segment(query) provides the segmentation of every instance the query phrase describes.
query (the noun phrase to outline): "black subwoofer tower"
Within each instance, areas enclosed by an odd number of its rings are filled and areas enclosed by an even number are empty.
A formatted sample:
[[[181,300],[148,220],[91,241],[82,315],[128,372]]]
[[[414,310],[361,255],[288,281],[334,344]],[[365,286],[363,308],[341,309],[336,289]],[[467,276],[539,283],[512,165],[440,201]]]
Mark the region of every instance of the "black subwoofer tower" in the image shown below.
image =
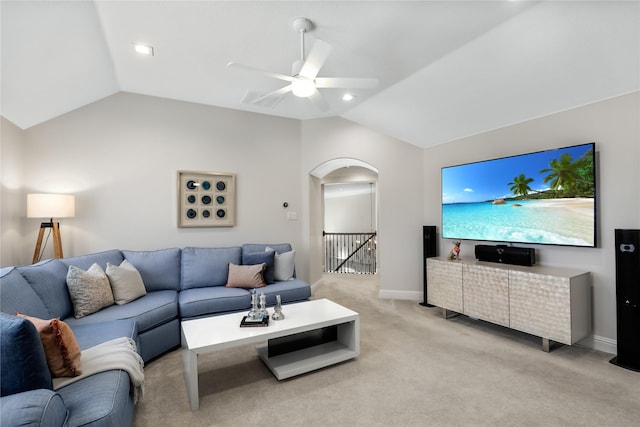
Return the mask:
[[[437,257],[437,251],[436,226],[423,226],[423,302],[419,304],[428,307],[434,307],[427,303],[427,263],[426,259],[430,257]]]
[[[640,371],[640,230],[615,229],[616,280],[617,337],[617,356],[611,360],[613,364],[636,371]]]

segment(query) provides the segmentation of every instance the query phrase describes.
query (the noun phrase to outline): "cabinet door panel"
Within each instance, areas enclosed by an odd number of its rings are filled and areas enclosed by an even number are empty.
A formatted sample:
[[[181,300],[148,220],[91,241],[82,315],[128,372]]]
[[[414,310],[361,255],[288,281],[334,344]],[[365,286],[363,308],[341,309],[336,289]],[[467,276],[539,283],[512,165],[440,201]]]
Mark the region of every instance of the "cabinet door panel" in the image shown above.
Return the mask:
[[[427,259],[427,303],[463,314],[462,281],[462,265],[454,261],[442,261],[431,259]]]
[[[511,270],[509,274],[510,288],[510,317],[511,327],[518,330],[565,344],[571,344],[570,286],[568,278],[559,277],[516,271]]]
[[[464,314],[472,317],[509,327],[510,324],[509,305],[509,274],[508,270],[474,265],[465,265],[463,268],[463,296]]]

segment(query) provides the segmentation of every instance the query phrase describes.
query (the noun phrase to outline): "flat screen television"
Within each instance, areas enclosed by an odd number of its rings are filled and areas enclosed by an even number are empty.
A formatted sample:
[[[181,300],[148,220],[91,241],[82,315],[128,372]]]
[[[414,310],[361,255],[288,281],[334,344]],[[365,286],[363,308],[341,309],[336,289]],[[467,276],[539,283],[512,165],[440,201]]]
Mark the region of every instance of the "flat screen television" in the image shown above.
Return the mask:
[[[596,247],[596,174],[595,143],[584,144],[442,168],[442,237],[448,239],[588,247]]]

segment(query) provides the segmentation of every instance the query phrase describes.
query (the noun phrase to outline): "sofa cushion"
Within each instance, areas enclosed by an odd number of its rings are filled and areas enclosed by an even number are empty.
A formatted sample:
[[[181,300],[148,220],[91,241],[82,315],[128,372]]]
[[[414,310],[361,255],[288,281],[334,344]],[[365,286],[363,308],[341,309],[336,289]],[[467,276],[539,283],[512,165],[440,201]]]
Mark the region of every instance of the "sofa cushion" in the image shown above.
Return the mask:
[[[144,296],[124,305],[113,305],[103,309],[93,314],[80,319],[76,319],[71,317],[64,320],[74,329],[77,325],[96,322],[102,322],[117,319],[133,319],[137,324],[138,332],[141,333],[175,319],[178,315],[178,302],[177,291],[163,291],[149,292]]]
[[[228,288],[221,286],[214,286],[216,287],[197,288],[181,291],[179,295],[179,300],[180,314],[182,319],[208,315],[244,310],[249,310],[251,305],[251,295],[246,289],[236,288]]]
[[[66,323],[58,319],[53,319],[45,320],[21,314],[17,315],[22,317],[33,323],[39,334],[45,354],[47,364],[51,373],[52,377],[73,377],[82,374],[80,367],[81,352],[72,330]]]
[[[122,370],[110,370],[86,377],[81,380],[61,388],[57,390],[64,402],[69,412],[68,426],[131,426],[134,415],[134,406],[132,394],[130,390],[130,382],[128,374]]]
[[[215,286],[223,286],[227,283],[229,262],[237,265],[241,265],[241,255],[242,249],[239,247],[207,248],[185,247],[182,252],[182,290],[188,289]]]
[[[273,244],[261,244],[250,243],[242,245],[243,254],[247,253],[264,252],[268,248],[272,248],[278,253],[282,253],[291,251],[293,249],[291,245],[287,243]]]
[[[52,390],[52,378],[48,368],[44,351],[39,335],[34,325],[29,321],[20,317],[3,313],[0,313],[0,395],[4,396],[36,389],[47,389]]]
[[[265,286],[265,281],[263,275],[264,270],[266,269],[266,263],[251,265],[236,265],[230,262],[229,267],[228,279],[225,286],[231,288],[259,288]]]
[[[66,284],[66,279],[68,267],[57,259],[49,259],[38,263],[34,265],[17,267],[18,271],[28,282],[44,304],[51,317],[63,319],[73,314],[73,308]]]
[[[266,268],[263,274],[264,278],[266,284],[274,283],[274,263],[275,251],[271,250],[272,251],[267,251],[251,253],[242,253],[242,264],[247,265],[266,264]]]
[[[73,305],[75,318],[80,318],[98,311],[103,308],[114,304],[114,298],[108,278],[102,268],[95,262],[87,271],[85,271],[75,266],[70,266],[67,276],[67,284]]]
[[[122,319],[120,320],[113,320],[102,322],[97,322],[85,323],[73,326],[72,329],[81,350],[83,350],[116,338],[125,337],[130,338],[137,342],[138,334],[138,329],[135,321],[131,319]]]
[[[0,399],[0,426],[49,427],[58,427],[67,425],[68,411],[60,395],[54,391],[45,389],[38,389],[6,396]]]
[[[272,306],[276,304],[276,295],[281,295],[281,299],[282,303],[287,303],[308,300],[311,296],[311,287],[304,281],[297,279],[292,279],[292,280],[276,282],[263,288],[260,288],[260,293],[264,293],[267,299],[267,306]]]
[[[19,312],[42,318],[47,318],[51,317],[47,309],[33,289],[26,280],[17,270],[14,266],[0,270],[0,311],[10,314],[15,314]]]
[[[181,260],[181,251],[178,247],[160,250],[148,251],[140,251],[122,250],[124,256],[140,273],[147,292],[166,290],[180,290]]]
[[[119,266],[114,265],[108,262],[105,272],[107,275],[112,290],[115,303],[119,305],[125,304],[145,295],[146,291],[141,275],[138,271],[128,260],[124,260]]]
[[[99,265],[104,270],[106,267],[108,262],[115,265],[119,265],[123,260],[123,253],[119,250],[109,250],[90,254],[60,259],[60,261],[67,267],[74,266],[86,271],[95,263]]]

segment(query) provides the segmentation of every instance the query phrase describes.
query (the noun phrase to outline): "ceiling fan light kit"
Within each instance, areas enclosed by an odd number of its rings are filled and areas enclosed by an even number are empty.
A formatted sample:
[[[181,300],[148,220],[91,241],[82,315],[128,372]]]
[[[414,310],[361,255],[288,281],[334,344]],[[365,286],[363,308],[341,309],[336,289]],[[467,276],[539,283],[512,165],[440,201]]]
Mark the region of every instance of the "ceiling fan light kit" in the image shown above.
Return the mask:
[[[315,93],[316,89],[316,85],[312,80],[300,77],[292,81],[291,86],[292,92],[295,96],[304,98],[309,97]]]
[[[301,17],[293,20],[293,29],[300,33],[301,58],[293,63],[291,76],[263,70],[233,62],[228,62],[228,67],[239,68],[289,82],[288,85],[254,99],[243,98],[243,102],[256,105],[266,105],[265,101],[272,97],[281,97],[290,92],[296,97],[309,98],[316,107],[322,111],[329,111],[329,106],[317,89],[322,88],[355,88],[368,89],[377,87],[377,79],[368,78],[364,79],[358,78],[323,78],[317,77],[319,72],[332,50],[331,45],[321,40],[317,40],[307,57],[305,53],[305,33],[313,29],[313,24],[309,19]],[[271,104],[275,106],[277,102]]]

